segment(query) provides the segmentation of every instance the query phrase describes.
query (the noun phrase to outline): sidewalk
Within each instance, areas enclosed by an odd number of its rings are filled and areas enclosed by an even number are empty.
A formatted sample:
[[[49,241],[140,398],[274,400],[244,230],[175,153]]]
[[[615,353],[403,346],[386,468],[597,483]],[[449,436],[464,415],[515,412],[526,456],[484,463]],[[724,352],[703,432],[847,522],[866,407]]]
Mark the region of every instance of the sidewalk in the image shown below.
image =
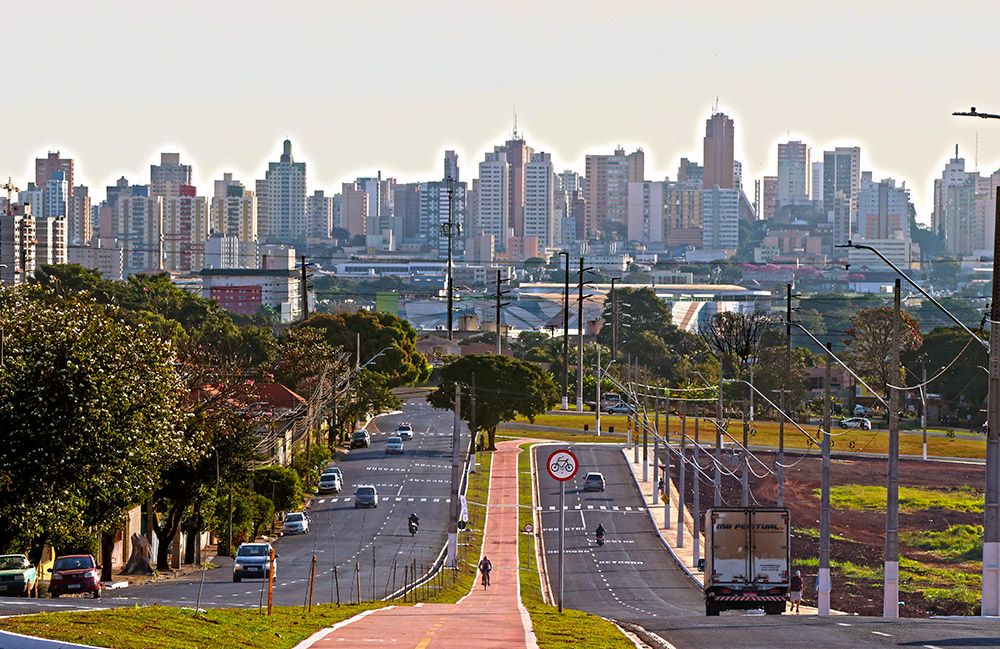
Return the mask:
[[[690,503],[686,503],[683,520],[682,545],[678,545],[677,525],[679,496],[674,482],[677,478],[677,469],[676,456],[672,455],[672,460],[669,502],[671,521],[665,522],[666,505],[654,494],[656,486],[653,482],[653,446],[649,445],[646,481],[643,477],[642,449],[640,444],[639,449],[639,462],[633,462],[635,450],[623,448],[622,452],[635,480],[659,535],[664,543],[682,567],[699,587],[703,586],[703,573],[697,569],[697,563],[694,559],[694,521],[689,509]],[[701,493],[701,511],[702,515],[712,504],[712,492],[703,485]],[[816,607],[800,606],[801,614],[808,615],[819,615]],[[699,534],[699,557],[704,559],[704,534]],[[831,610],[831,615],[848,615],[842,611]],[[658,478],[663,478],[662,470],[658,470]],[[689,482],[692,478],[689,470],[686,478]]]
[[[455,604],[420,604],[413,606],[398,606],[366,612],[328,629],[322,630],[298,645],[296,649],[319,649],[361,646],[376,642],[394,646],[420,649],[511,648],[537,649],[529,618],[520,600],[518,557],[518,501],[517,446],[521,441],[501,442],[493,456],[483,550],[494,565],[490,589],[484,590],[479,584],[479,576],[471,592]]]

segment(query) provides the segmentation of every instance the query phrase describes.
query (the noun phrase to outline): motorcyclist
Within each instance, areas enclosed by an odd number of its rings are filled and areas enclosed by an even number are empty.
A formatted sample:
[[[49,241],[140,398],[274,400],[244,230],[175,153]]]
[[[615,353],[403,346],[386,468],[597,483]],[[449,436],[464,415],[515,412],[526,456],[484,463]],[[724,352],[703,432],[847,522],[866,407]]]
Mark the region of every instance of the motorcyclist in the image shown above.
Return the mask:
[[[415,512],[412,512],[408,519],[408,522],[415,525],[419,525],[419,519]]]
[[[595,531],[597,537],[603,537],[605,534],[605,529],[602,523],[599,523],[599,524]]]

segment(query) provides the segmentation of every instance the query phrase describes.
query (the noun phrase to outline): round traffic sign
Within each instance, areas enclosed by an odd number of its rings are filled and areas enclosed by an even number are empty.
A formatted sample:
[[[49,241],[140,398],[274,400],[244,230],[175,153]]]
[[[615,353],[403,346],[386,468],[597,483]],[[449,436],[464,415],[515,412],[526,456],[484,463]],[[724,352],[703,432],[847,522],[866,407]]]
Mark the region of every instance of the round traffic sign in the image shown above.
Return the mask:
[[[530,523],[526,523],[523,528],[524,533],[531,533],[533,530],[533,525]]]
[[[578,468],[578,464],[577,459],[573,453],[568,450],[562,449],[553,452],[548,458],[546,465],[548,472],[553,479],[560,481],[565,481],[574,477]]]

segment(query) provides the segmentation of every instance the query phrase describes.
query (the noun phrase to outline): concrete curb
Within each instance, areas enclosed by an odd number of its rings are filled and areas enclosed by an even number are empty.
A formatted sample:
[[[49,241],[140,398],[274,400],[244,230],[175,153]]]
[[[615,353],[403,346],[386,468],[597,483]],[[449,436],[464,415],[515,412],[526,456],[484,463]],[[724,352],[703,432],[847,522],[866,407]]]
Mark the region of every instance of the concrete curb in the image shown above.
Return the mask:
[[[4,631],[0,631],[0,647],[7,649],[73,649],[78,648],[93,649],[93,645],[84,645],[23,635]]]
[[[696,586],[700,589],[704,589],[703,583],[685,564],[677,555],[673,548],[662,534],[656,521],[653,516],[652,509],[645,497],[634,470],[627,454],[628,449],[620,449],[629,469],[633,482],[643,501],[646,505],[646,511],[657,535],[677,564],[689,577]]]

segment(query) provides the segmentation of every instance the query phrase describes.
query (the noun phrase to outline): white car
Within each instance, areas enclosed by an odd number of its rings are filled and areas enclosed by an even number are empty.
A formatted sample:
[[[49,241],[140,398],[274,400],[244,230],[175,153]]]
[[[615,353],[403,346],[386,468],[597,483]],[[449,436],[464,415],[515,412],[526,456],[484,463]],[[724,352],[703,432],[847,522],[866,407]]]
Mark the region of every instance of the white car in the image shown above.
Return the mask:
[[[387,439],[385,446],[385,454],[401,454],[404,452],[403,447],[403,441],[401,437],[397,436],[392,436]]]
[[[303,512],[287,512],[284,518],[282,529],[284,534],[306,534],[309,530],[309,520],[307,515]]]
[[[332,470],[327,469],[321,476],[319,480],[319,492],[324,493],[331,492],[339,494],[343,487],[342,475],[338,469]]]
[[[840,422],[841,427],[851,429],[871,430],[872,426],[869,419],[861,417],[853,417],[842,419]]]
[[[408,440],[412,439],[413,435],[413,431],[412,426],[408,423],[402,423],[397,427],[396,432],[396,436],[397,436],[404,440]]]

